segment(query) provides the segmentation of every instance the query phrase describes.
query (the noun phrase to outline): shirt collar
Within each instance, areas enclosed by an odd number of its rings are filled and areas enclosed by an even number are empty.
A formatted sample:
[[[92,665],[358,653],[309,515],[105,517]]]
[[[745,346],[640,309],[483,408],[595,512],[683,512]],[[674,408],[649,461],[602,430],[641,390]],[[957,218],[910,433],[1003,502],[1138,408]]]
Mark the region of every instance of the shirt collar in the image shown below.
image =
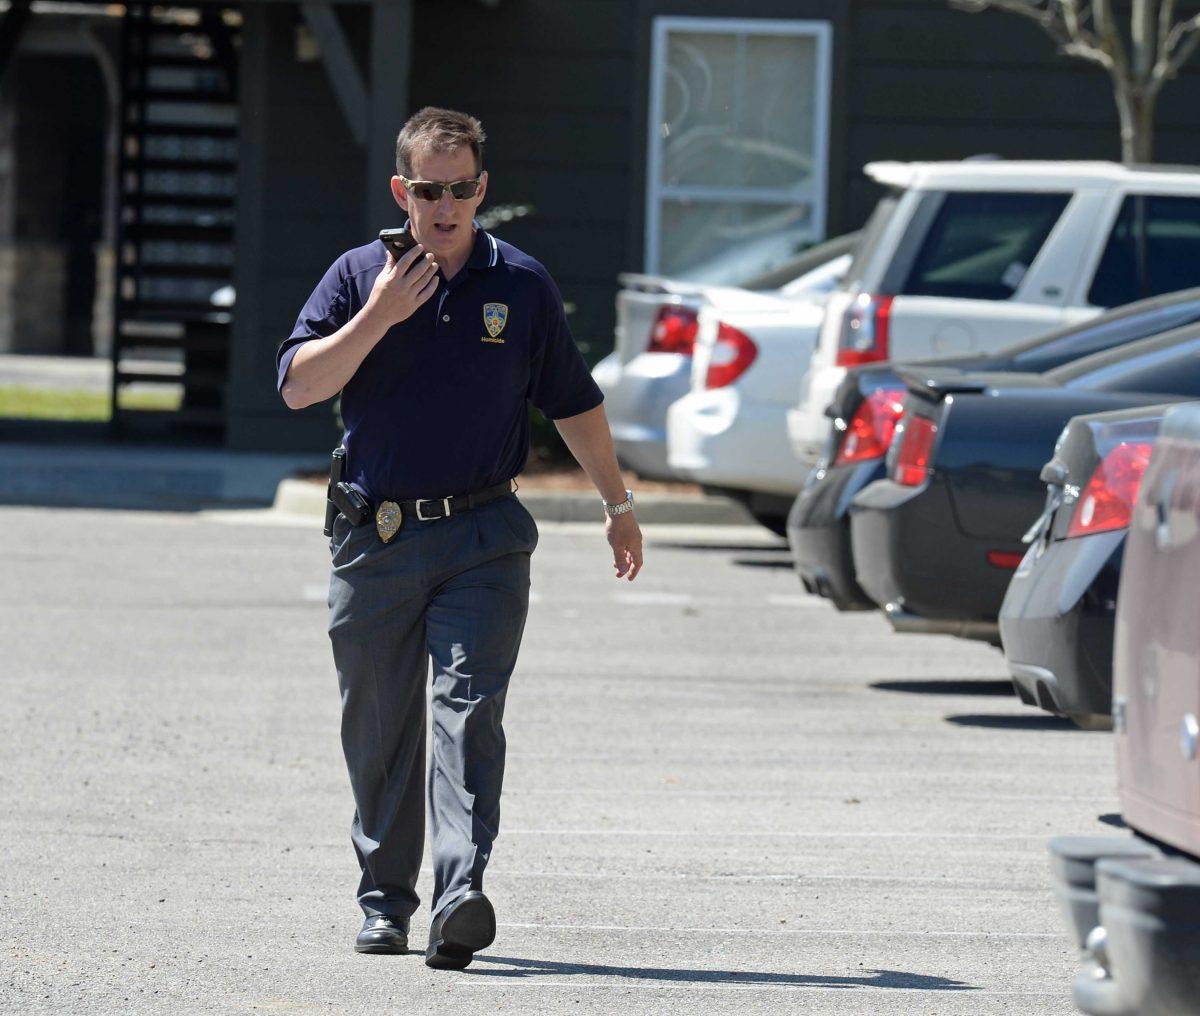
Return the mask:
[[[494,267],[499,263],[500,257],[497,241],[479,225],[478,221],[472,221],[475,228],[475,237],[473,249],[466,263],[466,267],[475,270],[485,269]]]
[[[474,270],[481,270],[494,267],[500,263],[501,258],[497,242],[493,236],[485,231],[476,219],[472,223],[475,233],[473,248],[464,267]],[[404,229],[411,229],[411,220],[406,218]]]

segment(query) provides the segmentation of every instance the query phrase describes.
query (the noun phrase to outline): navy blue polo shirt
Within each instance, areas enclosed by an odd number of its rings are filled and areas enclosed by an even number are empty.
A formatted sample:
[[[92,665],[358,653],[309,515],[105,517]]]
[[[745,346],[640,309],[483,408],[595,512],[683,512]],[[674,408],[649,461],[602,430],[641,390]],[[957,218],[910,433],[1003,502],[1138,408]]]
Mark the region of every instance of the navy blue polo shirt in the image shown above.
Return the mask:
[[[550,419],[567,418],[597,407],[604,399],[568,329],[561,296],[545,267],[516,248],[477,228],[472,252],[464,268],[451,280],[440,279],[438,290],[409,319],[392,327],[367,356],[341,392],[347,479],[374,501],[443,497],[472,492],[514,477],[525,467],[529,449],[528,401]],[[331,334],[346,324],[365,304],[386,261],[385,247],[379,240],[341,255],[326,273],[301,311],[291,336],[279,346],[277,387],[281,390],[295,351],[306,341]]]

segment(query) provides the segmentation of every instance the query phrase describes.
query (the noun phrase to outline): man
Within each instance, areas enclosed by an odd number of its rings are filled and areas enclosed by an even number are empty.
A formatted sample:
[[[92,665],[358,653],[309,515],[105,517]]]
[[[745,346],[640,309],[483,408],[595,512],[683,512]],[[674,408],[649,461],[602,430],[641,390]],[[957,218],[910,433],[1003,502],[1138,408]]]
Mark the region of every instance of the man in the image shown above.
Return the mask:
[[[482,168],[483,129],[477,120],[462,113],[426,107],[410,118],[397,139],[397,172],[390,187],[419,245],[396,260],[380,240],[348,252],[334,263],[308,301],[278,355],[278,387],[288,407],[299,409],[342,393],[347,480],[366,502],[361,526],[339,514],[333,534],[329,629],[342,699],[342,740],[356,806],[351,834],[362,872],[357,897],[366,918],[355,949],[375,953],[405,952],[424,840],[425,682],[432,659],[433,746],[427,787],[435,884],[426,964],[459,970],[495,938],[495,915],[481,885],[498,826],[505,743],[501,722],[507,684],[517,656],[528,606],[530,556],[537,543],[537,525],[512,493],[511,481],[525,466],[529,442],[527,401],[555,421],[560,434],[601,495],[617,578],[634,579],[642,565],[642,538],[614,456],[601,395],[569,333],[559,292],[541,264],[478,227],[473,218],[487,191],[488,175]]]

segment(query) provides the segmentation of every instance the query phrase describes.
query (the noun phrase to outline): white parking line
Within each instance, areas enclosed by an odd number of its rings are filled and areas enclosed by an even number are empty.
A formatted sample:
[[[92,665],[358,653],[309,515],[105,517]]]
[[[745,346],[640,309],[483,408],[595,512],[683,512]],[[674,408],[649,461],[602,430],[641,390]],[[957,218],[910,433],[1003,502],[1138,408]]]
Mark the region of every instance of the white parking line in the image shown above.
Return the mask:
[[[759,929],[711,927],[632,926],[597,924],[541,923],[501,923],[497,927],[524,930],[553,930],[694,935],[749,936],[804,936],[900,938],[911,937],[931,937],[961,939],[999,939],[1012,940],[1065,938],[1062,933],[964,931],[946,930],[839,929]]]
[[[629,591],[627,592],[617,592],[610,595],[611,602],[628,606],[686,606],[694,603],[694,597],[689,594],[652,591]]]

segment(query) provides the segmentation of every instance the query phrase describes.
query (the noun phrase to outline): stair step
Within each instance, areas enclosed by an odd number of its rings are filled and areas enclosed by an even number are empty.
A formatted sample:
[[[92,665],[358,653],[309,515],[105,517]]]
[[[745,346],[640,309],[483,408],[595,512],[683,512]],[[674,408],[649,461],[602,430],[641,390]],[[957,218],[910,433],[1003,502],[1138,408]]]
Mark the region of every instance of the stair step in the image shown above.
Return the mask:
[[[191,89],[143,89],[139,88],[130,90],[127,94],[130,102],[184,102],[211,105],[226,105],[237,104],[237,95],[227,91],[219,92],[208,92]]]
[[[187,123],[167,123],[157,122],[152,124],[134,124],[126,125],[125,134],[133,136],[193,136],[220,138],[237,138],[238,128],[233,125],[218,125]]]
[[[122,351],[133,349],[174,349],[198,352],[210,352],[217,353],[229,351],[229,336],[185,336],[177,338],[162,336],[138,336],[122,335],[117,345],[118,356]]]
[[[176,375],[166,375],[149,372],[122,372],[118,370],[115,376],[115,384],[120,385],[139,383],[182,385],[189,388],[201,388],[213,390],[224,389],[228,384],[228,379],[223,372],[195,370]]]
[[[237,171],[238,165],[236,161],[226,160],[170,159],[154,157],[129,160],[129,168],[139,168],[144,171],[212,172],[217,173],[233,173]]]
[[[192,242],[232,242],[234,233],[232,226],[173,225],[150,223],[135,223],[124,226],[124,238],[128,240],[154,240]]]
[[[166,429],[189,426],[224,427],[226,421],[224,410],[219,408],[207,409],[152,410],[140,409],[130,409],[115,407],[113,415],[113,424],[119,428],[130,427],[140,429],[147,428]]]
[[[124,312],[146,319],[146,315],[202,314],[231,313],[232,308],[219,306],[203,301],[171,300],[121,300],[120,305]]]
[[[145,206],[173,206],[195,208],[232,209],[236,204],[235,198],[229,196],[196,194],[150,193],[135,191],[124,193],[123,198],[126,207],[137,205]]]
[[[139,276],[145,278],[196,278],[215,279],[232,281],[234,268],[230,265],[197,264],[193,265],[176,263],[147,263],[143,262],[136,265],[122,266],[121,274]]]

